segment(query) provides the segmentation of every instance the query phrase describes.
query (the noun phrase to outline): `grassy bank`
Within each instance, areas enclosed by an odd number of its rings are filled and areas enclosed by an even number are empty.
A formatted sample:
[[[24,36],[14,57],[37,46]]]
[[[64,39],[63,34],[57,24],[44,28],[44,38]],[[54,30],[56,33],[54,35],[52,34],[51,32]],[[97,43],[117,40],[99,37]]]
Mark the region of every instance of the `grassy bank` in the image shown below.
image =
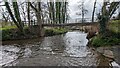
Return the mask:
[[[110,21],[109,25],[108,25],[110,30],[113,32],[118,33],[120,33],[120,20],[112,20],[114,21]]]
[[[22,39],[34,38],[38,36],[35,34],[30,32],[27,27],[24,28],[26,36],[25,37],[22,33],[21,35],[21,31],[20,33],[17,28],[14,26],[7,26],[3,28],[0,28],[0,32],[2,32],[2,39],[3,41],[7,40],[11,40]],[[64,28],[46,28],[44,29],[45,33],[45,36],[51,36],[61,34],[66,33],[68,30]]]
[[[110,21],[108,27],[109,31],[107,31],[107,37],[103,37],[98,35],[92,38],[90,42],[92,46],[98,47],[103,46],[109,46],[120,45],[120,32],[119,27],[120,29],[119,24],[120,26],[120,20],[116,20],[114,21]]]
[[[65,28],[51,28],[49,29],[45,29],[45,36],[50,36],[62,34],[67,32],[69,30]]]
[[[119,45],[120,43],[120,39],[116,37],[108,37],[104,38],[97,36],[95,37],[93,37],[91,43],[93,46],[97,47],[104,46],[108,46]]]

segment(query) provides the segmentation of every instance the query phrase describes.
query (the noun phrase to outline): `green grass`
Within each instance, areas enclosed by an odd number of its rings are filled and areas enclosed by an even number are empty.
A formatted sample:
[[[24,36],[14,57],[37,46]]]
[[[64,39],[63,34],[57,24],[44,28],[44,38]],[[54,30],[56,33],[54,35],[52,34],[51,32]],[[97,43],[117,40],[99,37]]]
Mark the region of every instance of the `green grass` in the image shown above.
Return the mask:
[[[0,28],[0,29],[2,32],[2,40],[12,40],[10,39],[14,40],[12,39],[17,39],[18,37],[21,39],[23,39],[19,37],[21,37],[22,35],[18,30],[16,26],[6,26],[2,28]],[[50,29],[45,28],[45,36],[51,36],[61,34],[66,33],[68,30],[64,28],[48,28]],[[28,28],[29,27],[24,27],[24,28],[26,35],[31,36],[33,36],[32,32],[31,34],[30,32]],[[34,36],[35,36],[35,35],[34,34]]]
[[[109,24],[109,29],[114,32],[116,33],[120,33],[120,20],[113,20],[115,21],[111,21]]]
[[[8,26],[0,27],[0,30],[6,30],[13,29],[17,29],[17,26],[13,25],[15,26]],[[24,29],[27,29],[28,27],[29,26],[24,26]]]
[[[49,29],[45,29],[45,35],[47,36],[51,36],[61,34],[66,33],[68,30],[64,28],[51,28]]]
[[[108,38],[104,38],[97,36],[96,36],[92,38],[92,43],[91,44],[96,47],[105,46],[109,46],[118,45],[120,43],[120,39],[113,37]]]
[[[96,47],[104,46],[108,46],[119,45],[120,43],[120,20],[113,20],[115,21],[110,21],[109,24],[109,31],[107,31],[107,37],[100,36],[96,36],[92,38],[91,44]]]
[[[4,26],[6,27],[1,27],[0,30],[3,30],[14,29],[18,27],[14,26]]]

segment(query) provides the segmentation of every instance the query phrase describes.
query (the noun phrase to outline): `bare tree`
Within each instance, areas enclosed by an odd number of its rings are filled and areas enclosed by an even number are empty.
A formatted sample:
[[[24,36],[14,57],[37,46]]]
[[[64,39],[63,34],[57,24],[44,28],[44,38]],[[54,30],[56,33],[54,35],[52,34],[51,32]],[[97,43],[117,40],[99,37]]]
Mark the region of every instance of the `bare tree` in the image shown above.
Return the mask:
[[[38,36],[42,36],[42,23],[41,16],[42,18],[41,13],[41,2],[37,2],[37,8],[32,5],[32,3],[30,3],[31,8],[34,9],[34,10],[36,14],[37,22],[38,27],[39,25],[38,32]]]
[[[97,0],[95,0],[93,9],[92,16],[92,22],[94,22],[94,16],[96,5]]]
[[[82,1],[81,4],[78,5],[78,7],[80,11],[75,14],[77,15],[81,15],[82,19],[82,23],[86,20],[84,19],[85,13],[86,15],[88,11],[84,6],[84,1]]]
[[[29,31],[31,31],[31,27],[30,26],[31,22],[30,15],[30,2],[28,2],[27,5],[27,13],[28,23]]]
[[[23,27],[23,23],[21,19],[19,9],[17,1],[16,2],[12,2],[13,4],[14,14],[17,21],[19,23],[20,29],[23,33],[24,35],[25,33]]]
[[[120,3],[120,2],[111,2],[113,3],[107,2],[103,2],[102,11],[102,12],[98,14],[99,24],[100,22],[100,33],[102,36],[106,36],[107,35],[106,32],[107,28],[107,24],[110,19],[114,13],[117,9]],[[108,4],[110,6],[111,7],[107,8]]]
[[[11,18],[15,24],[19,29],[22,33],[23,31],[23,29],[16,20],[11,10],[8,2],[5,2],[5,4],[6,8],[9,13]]]

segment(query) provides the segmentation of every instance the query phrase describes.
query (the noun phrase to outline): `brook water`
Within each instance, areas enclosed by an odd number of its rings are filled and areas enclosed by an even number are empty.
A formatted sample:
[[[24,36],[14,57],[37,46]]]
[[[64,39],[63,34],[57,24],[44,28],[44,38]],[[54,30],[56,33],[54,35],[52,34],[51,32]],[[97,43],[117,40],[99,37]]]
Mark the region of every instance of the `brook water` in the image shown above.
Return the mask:
[[[83,32],[77,31],[74,31],[70,32],[65,33],[67,34],[53,36],[40,38],[34,39],[23,40],[13,41],[7,41],[3,43],[5,45],[1,45],[0,48],[0,65],[5,66],[99,66],[100,60],[101,59],[103,59],[104,57],[101,58],[101,55],[96,52],[91,48],[87,46],[88,40],[86,38],[87,34]]]

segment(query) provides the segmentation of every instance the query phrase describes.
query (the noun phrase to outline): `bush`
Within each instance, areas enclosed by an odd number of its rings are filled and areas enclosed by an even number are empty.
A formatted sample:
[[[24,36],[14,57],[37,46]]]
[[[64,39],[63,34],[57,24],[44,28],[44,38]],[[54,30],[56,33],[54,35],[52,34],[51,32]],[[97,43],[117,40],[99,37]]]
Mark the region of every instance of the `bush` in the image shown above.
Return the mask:
[[[120,27],[119,28],[120,24],[120,20],[112,20],[114,21],[110,21],[109,24],[109,29],[114,32],[116,33],[120,33],[120,29],[119,31]]]
[[[101,38],[103,37],[95,36],[97,37],[93,37],[91,43],[93,46],[98,47],[102,46],[106,46],[119,45],[120,43],[120,39],[119,38],[111,37]]]
[[[45,29],[45,36],[52,36],[53,34],[53,30],[51,29]]]
[[[7,40],[11,39],[11,33],[9,29],[5,30],[3,30],[2,33],[2,40]]]

